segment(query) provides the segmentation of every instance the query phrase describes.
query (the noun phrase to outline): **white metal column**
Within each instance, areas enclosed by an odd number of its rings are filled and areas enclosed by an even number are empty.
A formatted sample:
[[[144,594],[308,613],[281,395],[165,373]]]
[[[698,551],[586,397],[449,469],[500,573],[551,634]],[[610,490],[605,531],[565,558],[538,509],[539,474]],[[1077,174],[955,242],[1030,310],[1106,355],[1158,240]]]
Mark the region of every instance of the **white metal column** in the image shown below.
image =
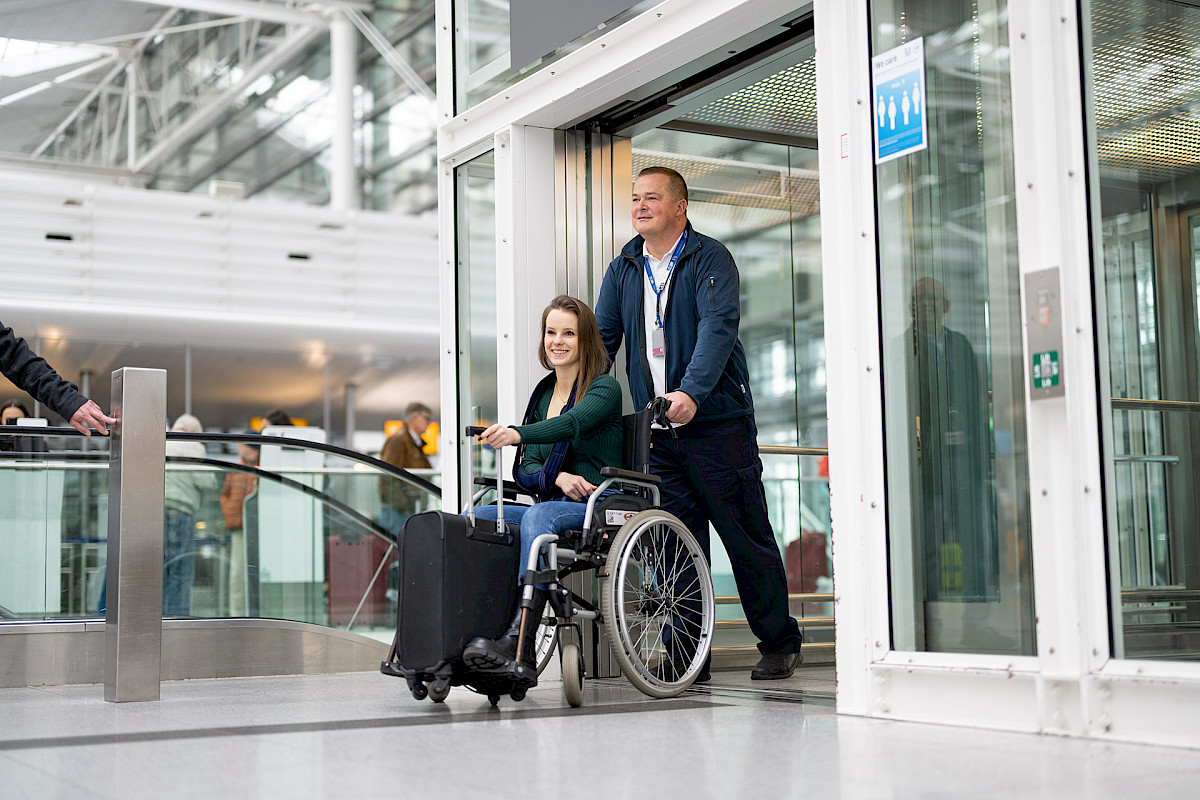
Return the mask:
[[[555,262],[556,240],[560,239],[562,209],[555,207],[555,131],[523,126],[509,126],[495,135],[497,288],[499,417],[506,424],[519,424],[530,390],[544,372],[536,358],[542,311],[549,300],[566,288],[565,273]]]
[[[357,30],[342,12],[332,15],[329,28],[330,36],[331,85],[330,100],[333,113],[333,128],[330,152],[330,205],[335,211],[357,207],[357,186],[354,155],[354,90],[357,74]]]
[[[869,667],[889,651],[888,580],[883,464],[883,420],[877,292],[869,62],[866,3],[845,3],[840,0],[818,0],[813,4],[817,50],[831,55],[817,58],[818,123],[824,310],[827,325],[826,345],[831,502],[831,515],[835,526],[833,558],[839,712],[858,714],[888,713],[888,701],[871,687]],[[824,42],[839,42],[838,50],[823,50]]]

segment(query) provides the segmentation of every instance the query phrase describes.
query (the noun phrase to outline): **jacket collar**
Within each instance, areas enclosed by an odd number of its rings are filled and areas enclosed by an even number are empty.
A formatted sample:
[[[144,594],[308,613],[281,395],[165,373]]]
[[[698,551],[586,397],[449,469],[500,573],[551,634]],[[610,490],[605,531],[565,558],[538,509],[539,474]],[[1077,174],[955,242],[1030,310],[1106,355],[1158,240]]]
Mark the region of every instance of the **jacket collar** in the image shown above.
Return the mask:
[[[622,255],[640,268],[642,262],[644,239],[639,233],[622,248]],[[700,247],[699,237],[689,220],[686,225],[687,241],[683,252],[680,256],[681,260],[692,253]]]

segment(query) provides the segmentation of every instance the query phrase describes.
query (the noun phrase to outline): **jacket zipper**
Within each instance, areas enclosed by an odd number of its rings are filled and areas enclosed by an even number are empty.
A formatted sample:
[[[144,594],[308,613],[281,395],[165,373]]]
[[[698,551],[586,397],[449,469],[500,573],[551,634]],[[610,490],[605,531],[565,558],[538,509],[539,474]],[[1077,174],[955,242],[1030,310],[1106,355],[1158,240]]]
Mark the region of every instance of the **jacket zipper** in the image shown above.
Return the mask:
[[[710,287],[710,294],[712,306],[712,310],[715,312],[717,310],[715,302],[715,278],[711,275],[709,279]]]

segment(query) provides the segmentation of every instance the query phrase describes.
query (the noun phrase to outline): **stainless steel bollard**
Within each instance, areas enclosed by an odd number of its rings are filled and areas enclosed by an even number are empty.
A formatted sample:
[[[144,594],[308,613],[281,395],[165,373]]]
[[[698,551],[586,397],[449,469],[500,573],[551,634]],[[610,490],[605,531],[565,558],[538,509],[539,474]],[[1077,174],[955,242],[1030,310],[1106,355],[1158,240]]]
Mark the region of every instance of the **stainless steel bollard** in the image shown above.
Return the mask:
[[[153,369],[122,368],[112,373],[112,414],[117,420],[110,433],[109,503],[105,645],[105,700],[114,702],[159,700],[160,688],[166,405],[166,371]]]

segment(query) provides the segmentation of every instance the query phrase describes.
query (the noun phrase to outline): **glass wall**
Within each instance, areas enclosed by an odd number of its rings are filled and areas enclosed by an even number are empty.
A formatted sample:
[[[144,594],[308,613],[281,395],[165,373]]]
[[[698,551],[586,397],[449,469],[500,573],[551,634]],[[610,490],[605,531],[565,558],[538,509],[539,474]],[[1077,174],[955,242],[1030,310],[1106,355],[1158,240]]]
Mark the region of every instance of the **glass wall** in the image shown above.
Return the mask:
[[[823,304],[820,247],[819,189],[816,148],[657,128],[634,137],[632,145],[633,174],[655,164],[680,170],[689,184],[688,216],[696,230],[725,243],[737,262],[741,280],[741,340],[746,352],[761,446],[826,447],[826,425]],[[765,485],[770,517],[787,569],[791,593],[830,591],[828,472],[818,457],[769,453],[763,455]],[[714,587],[718,596],[737,595],[732,570],[718,536],[711,537]],[[733,604],[719,606],[722,620],[740,617],[741,608]],[[792,609],[798,617],[807,611],[823,614],[824,608],[796,605]]]
[[[469,425],[490,425],[498,419],[498,393],[497,378],[498,328],[496,300],[496,251],[495,230],[496,186],[493,151],[490,151],[455,169],[456,186],[457,318],[459,386],[458,431]],[[474,447],[474,475],[496,475],[495,450]],[[460,459],[460,482],[464,487],[458,506],[462,506],[471,491],[466,485],[469,463]]]
[[[1200,65],[1193,50],[1200,31],[1200,9],[1191,4],[1158,0],[1093,0],[1085,5],[1088,136],[1094,164],[1093,179],[1095,299],[1100,328],[1109,549],[1113,594],[1121,599],[1113,610],[1114,652],[1121,657],[1194,658],[1200,655],[1200,504],[1196,493],[1200,445],[1200,118]]]
[[[1007,18],[1005,2],[873,0],[870,5],[873,56],[923,39],[924,93],[928,145],[876,167],[891,602],[894,649],[1035,654],[1023,368],[1012,159]],[[904,94],[892,107],[882,104],[876,123],[882,133],[892,116],[915,108]]]

